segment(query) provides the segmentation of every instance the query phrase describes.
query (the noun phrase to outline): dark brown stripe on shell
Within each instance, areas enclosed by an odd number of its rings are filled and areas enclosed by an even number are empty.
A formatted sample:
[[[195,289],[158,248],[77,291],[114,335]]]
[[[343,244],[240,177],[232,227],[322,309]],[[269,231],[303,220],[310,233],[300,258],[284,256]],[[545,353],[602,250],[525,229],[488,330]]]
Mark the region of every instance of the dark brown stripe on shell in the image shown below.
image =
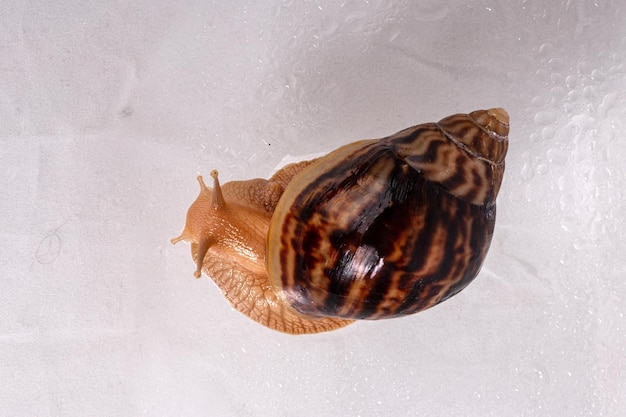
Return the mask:
[[[299,224],[306,225],[291,242],[298,248],[293,270],[283,276],[285,286],[292,285],[287,294],[295,308],[305,313],[366,319],[408,314],[429,307],[447,295],[446,288],[453,288],[459,279],[466,285],[474,276],[478,268],[469,268],[469,275],[450,276],[455,266],[465,261],[466,257],[457,258],[455,244],[457,237],[466,227],[470,213],[456,212],[451,209],[460,205],[468,212],[481,209],[444,192],[440,187],[423,179],[419,174],[391,155],[389,150],[379,145],[380,150],[367,152],[355,157],[357,167],[335,188],[328,185],[329,178],[337,179],[337,172],[331,171],[319,179],[319,193],[315,196],[314,188],[302,194],[310,197],[296,200],[295,207],[301,207],[297,216]],[[382,196],[373,199],[353,213],[333,213],[333,207],[325,204],[328,198],[351,198],[349,190],[362,188],[359,182],[384,154],[384,158],[395,162],[387,179],[377,179],[391,183]],[[369,281],[356,299],[348,296],[361,279]],[[333,219],[336,215],[353,217],[353,221],[339,229],[342,220]],[[397,282],[393,299],[388,299],[390,284]],[[425,265],[435,256],[442,258],[437,265]],[[433,242],[434,237],[445,236],[442,242]],[[423,218],[421,226],[414,221]],[[469,248],[481,252],[483,248]],[[328,248],[324,254],[319,248]],[[380,156],[371,159],[372,153]],[[326,221],[319,223],[319,216]],[[446,201],[444,207],[438,201]]]
[[[488,146],[480,142],[490,135],[487,130],[463,115],[442,119],[442,125],[431,123],[406,129],[388,138],[368,144],[327,168],[325,172],[306,172],[311,180],[296,197],[282,226],[280,257],[283,291],[292,306],[304,314],[367,319],[385,318],[413,313],[430,307],[452,296],[467,286],[478,273],[490,243],[495,220],[495,200],[505,165],[491,162],[486,158]],[[455,135],[462,135],[464,142],[456,140]]]
[[[506,139],[493,132],[488,131],[467,115],[455,115],[444,119],[437,123],[428,123],[406,130],[385,139],[401,158],[418,171],[428,180],[439,184],[449,192],[474,204],[484,204],[494,200],[500,185],[504,166],[502,162],[493,162],[490,157],[500,158],[503,144],[506,146]]]

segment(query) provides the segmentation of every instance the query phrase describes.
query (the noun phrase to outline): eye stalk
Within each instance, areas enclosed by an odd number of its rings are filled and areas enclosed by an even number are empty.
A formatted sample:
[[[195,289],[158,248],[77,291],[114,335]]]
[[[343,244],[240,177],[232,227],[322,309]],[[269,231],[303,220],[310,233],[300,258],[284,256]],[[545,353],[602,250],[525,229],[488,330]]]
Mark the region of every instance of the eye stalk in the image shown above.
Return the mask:
[[[204,260],[213,242],[211,236],[194,230],[190,226],[193,222],[188,221],[191,218],[199,218],[208,217],[206,215],[215,216],[205,211],[214,211],[224,209],[226,205],[219,182],[217,170],[212,170],[210,174],[214,181],[214,186],[212,191],[205,183],[202,176],[198,176],[197,180],[200,186],[200,194],[194,204],[189,210],[187,223],[182,233],[177,237],[171,239],[171,243],[175,244],[181,241],[188,241],[195,247],[196,269],[193,274],[196,279],[201,277]],[[212,204],[204,210],[206,203],[210,198]]]
[[[213,205],[214,209],[220,209],[225,207],[226,205],[222,192],[218,177],[218,170],[211,170],[210,175],[213,179]],[[207,188],[202,179],[202,176],[197,177],[205,189]]]

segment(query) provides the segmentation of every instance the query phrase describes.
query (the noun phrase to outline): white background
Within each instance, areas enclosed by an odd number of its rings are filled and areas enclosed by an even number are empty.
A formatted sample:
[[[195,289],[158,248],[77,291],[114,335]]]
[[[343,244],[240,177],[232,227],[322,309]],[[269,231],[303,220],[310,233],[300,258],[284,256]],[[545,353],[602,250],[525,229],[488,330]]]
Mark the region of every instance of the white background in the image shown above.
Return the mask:
[[[623,2],[578,0],[362,1],[56,1],[2,1],[0,16],[0,416],[626,416],[626,242],[624,219],[626,212],[626,10]],[[183,228],[185,212],[199,190],[194,177],[219,168],[222,180],[267,177],[284,157],[324,152],[357,139],[384,136],[417,123],[436,120],[453,113],[503,106],[511,115],[510,146],[493,244],[481,274],[465,291],[440,306],[409,318],[356,324],[329,334],[295,337],[268,330],[234,311],[207,277],[195,281],[188,246],[168,244]]]

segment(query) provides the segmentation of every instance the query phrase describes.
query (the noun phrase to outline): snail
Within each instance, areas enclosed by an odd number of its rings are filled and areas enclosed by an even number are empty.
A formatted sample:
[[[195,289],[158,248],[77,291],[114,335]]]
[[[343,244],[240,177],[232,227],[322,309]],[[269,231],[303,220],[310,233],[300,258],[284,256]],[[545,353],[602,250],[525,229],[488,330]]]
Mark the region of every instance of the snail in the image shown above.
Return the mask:
[[[455,295],[467,286],[478,274],[489,248],[495,224],[496,200],[504,172],[504,160],[508,145],[509,117],[504,109],[494,108],[449,116],[437,122],[417,125],[382,139],[362,140],[343,146],[323,157],[285,166],[270,178],[230,182],[220,185],[217,171],[211,171],[212,189],[199,176],[200,194],[188,211],[184,231],[171,242],[189,241],[196,266],[195,277],[199,278],[203,270],[213,280],[236,309],[269,328],[292,334],[316,333],[340,328],[360,319],[379,319],[403,316],[427,309]]]

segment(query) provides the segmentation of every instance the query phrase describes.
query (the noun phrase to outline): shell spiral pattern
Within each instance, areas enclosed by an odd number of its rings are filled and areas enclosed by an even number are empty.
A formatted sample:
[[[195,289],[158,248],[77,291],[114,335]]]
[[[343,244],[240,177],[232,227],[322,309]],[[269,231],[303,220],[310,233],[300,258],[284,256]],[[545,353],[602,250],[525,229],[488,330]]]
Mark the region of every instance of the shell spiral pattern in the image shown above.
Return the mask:
[[[313,165],[299,175],[279,203],[270,226],[268,264],[270,277],[292,307],[303,314],[357,319],[379,319],[415,313],[444,301],[466,287],[478,274],[490,244],[496,216],[495,199],[501,183],[507,146],[508,116],[500,108],[447,117],[439,122],[419,125],[380,140],[358,142],[331,153],[317,166]]]

